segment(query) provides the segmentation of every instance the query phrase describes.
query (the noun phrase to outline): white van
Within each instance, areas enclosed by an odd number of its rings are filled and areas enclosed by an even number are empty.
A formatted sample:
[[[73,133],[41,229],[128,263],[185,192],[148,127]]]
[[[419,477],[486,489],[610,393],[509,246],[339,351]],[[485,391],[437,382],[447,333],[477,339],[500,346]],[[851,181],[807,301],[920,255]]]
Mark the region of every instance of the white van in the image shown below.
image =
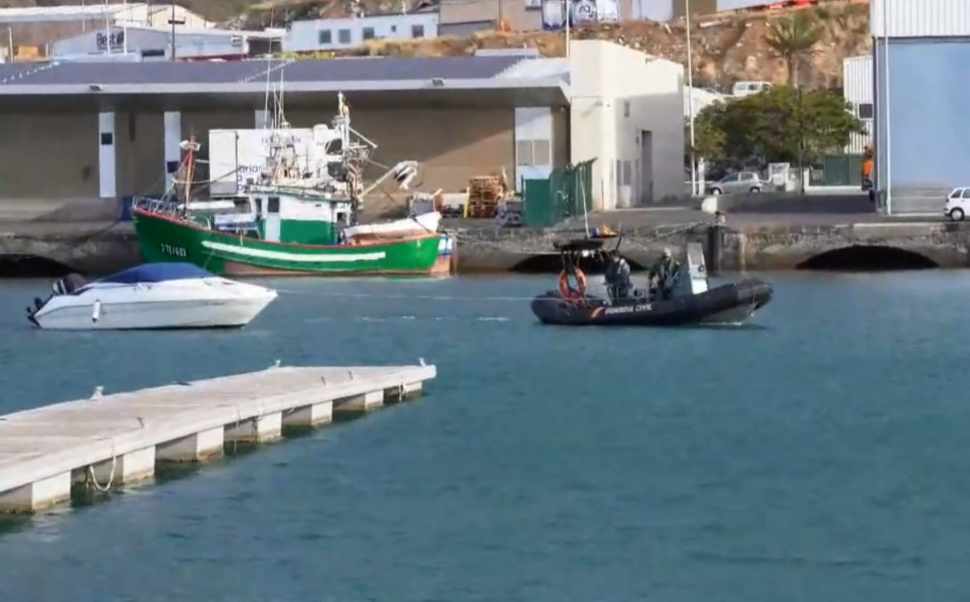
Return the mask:
[[[761,81],[740,81],[735,83],[732,92],[735,97],[742,97],[759,93],[772,87],[771,82]]]
[[[944,209],[944,215],[954,221],[963,221],[965,217],[970,211],[970,187],[957,187],[948,196],[945,202]]]

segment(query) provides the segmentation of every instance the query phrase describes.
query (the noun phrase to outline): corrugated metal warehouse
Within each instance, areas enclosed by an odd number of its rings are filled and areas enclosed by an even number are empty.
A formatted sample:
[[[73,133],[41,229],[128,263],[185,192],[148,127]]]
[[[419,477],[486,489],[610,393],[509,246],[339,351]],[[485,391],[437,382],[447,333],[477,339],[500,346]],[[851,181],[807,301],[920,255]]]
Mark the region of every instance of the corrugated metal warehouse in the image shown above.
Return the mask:
[[[970,60],[970,0],[873,0],[871,4],[871,28],[874,38],[875,111],[876,183],[884,206],[894,213],[921,212],[940,214],[945,195],[955,186],[970,186],[970,146],[966,142],[970,121],[963,83]]]
[[[390,165],[407,158],[422,162],[424,190],[462,191],[471,177],[504,170],[513,178],[545,176],[555,167],[596,156],[600,167],[593,185],[595,207],[608,209],[628,203],[648,202],[682,194],[682,68],[606,42],[584,41],[573,44],[572,60],[495,56],[431,59],[374,58],[284,62],[246,61],[232,63],[0,64],[0,198],[105,198],[161,192],[167,174],[179,157],[178,141],[193,135],[205,143],[210,129],[252,128],[262,123],[268,67],[273,81],[285,77],[287,118],[295,128],[328,121],[336,109],[336,92],[345,92],[352,108],[355,128],[381,144],[375,160]],[[623,61],[627,70],[610,69],[593,78],[576,71],[577,65],[602,64],[606,60]]]
[[[858,56],[843,60],[843,87],[845,100],[850,104],[854,115],[862,121],[866,134],[852,134],[846,152],[852,154],[863,154],[867,146],[872,143],[873,121],[874,108],[873,103],[873,78],[872,55]]]

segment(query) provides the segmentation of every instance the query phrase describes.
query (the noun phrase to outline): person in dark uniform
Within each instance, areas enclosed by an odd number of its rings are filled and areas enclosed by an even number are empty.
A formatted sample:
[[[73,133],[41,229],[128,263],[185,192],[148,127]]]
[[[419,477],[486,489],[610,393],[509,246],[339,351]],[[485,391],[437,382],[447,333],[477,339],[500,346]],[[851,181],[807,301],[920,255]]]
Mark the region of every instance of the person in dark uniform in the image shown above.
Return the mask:
[[[663,299],[670,299],[676,276],[680,268],[680,264],[673,258],[670,248],[665,248],[660,258],[654,264],[651,268],[649,274],[649,280],[652,289],[658,290]]]
[[[625,299],[629,296],[632,289],[631,276],[631,269],[627,261],[615,251],[609,253],[605,273],[605,278],[609,295],[613,301]]]

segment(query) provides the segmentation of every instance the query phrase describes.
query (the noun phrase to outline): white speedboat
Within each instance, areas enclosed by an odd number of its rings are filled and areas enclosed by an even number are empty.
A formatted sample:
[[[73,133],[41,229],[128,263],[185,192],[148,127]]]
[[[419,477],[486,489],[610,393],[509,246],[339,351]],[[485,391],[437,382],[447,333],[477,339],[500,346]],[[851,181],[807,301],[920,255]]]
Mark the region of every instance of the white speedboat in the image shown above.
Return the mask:
[[[34,307],[28,309],[28,319],[42,329],[67,330],[158,329],[238,327],[246,325],[278,296],[275,290],[218,277],[189,263],[154,263],[139,266],[87,284],[79,275],[73,274],[54,282],[52,295],[45,301],[36,298]]]

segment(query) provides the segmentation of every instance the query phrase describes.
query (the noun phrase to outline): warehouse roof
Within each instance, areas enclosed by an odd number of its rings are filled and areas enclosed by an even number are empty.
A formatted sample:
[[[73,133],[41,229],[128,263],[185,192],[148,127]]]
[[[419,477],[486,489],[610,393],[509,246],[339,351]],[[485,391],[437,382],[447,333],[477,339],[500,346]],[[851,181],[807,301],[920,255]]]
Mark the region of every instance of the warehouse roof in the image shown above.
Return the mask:
[[[93,96],[101,99],[126,97],[216,95],[227,100],[235,96],[265,94],[267,79],[276,82],[284,79],[287,96],[321,92],[350,91],[378,93],[393,91],[434,91],[440,94],[452,90],[486,90],[541,89],[547,91],[545,104],[563,103],[568,82],[568,64],[562,59],[525,58],[520,56],[474,56],[441,58],[354,58],[298,61],[262,60],[231,62],[106,62],[78,63],[74,62],[0,65],[0,98],[12,102],[18,97],[62,97]]]

